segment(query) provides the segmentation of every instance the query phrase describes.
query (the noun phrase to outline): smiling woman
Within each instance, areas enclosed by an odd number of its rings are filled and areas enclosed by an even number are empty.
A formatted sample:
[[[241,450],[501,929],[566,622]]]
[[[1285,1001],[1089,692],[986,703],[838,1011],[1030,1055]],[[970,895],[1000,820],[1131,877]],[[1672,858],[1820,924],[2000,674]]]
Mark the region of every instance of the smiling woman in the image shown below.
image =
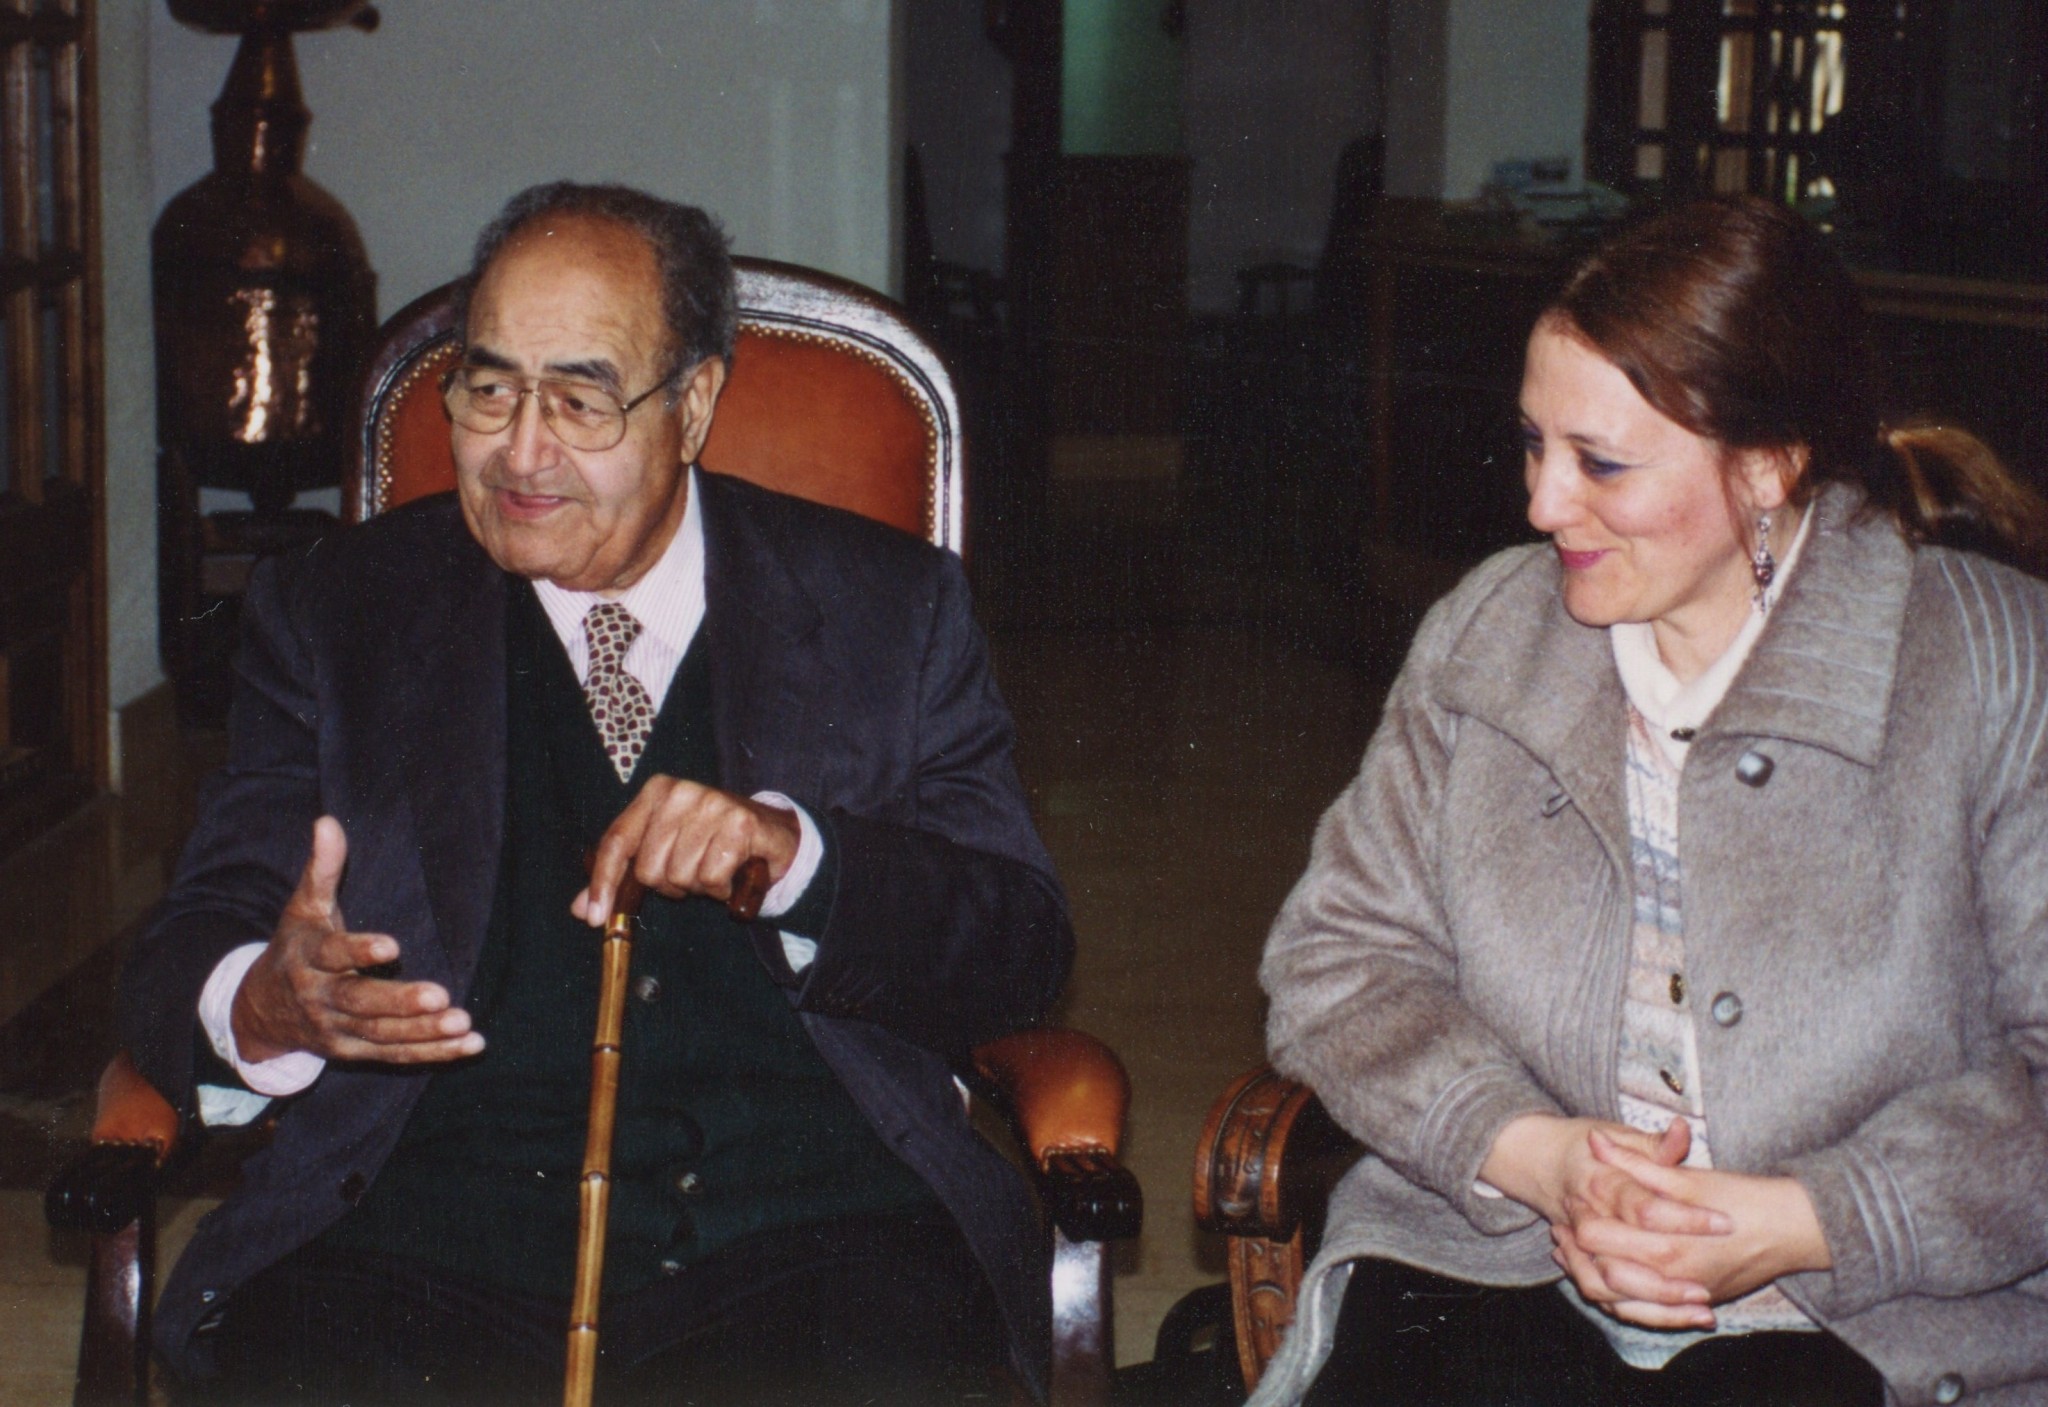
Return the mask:
[[[1521,399],[1530,522],[1551,541],[1492,558],[1424,623],[1357,778],[1323,819],[1309,867],[1274,925],[1263,967],[1272,1057],[1371,1150],[1341,1184],[1290,1335],[1253,1401],[1872,1404],[2042,1390],[2048,1368],[2048,882],[2036,860],[2048,798],[2048,587],[1955,543],[2038,562],[2048,510],[1959,429],[1882,426],[1856,289],[1819,234],[1788,211],[1745,197],[1681,206],[1620,237],[1581,267],[1529,337]]]

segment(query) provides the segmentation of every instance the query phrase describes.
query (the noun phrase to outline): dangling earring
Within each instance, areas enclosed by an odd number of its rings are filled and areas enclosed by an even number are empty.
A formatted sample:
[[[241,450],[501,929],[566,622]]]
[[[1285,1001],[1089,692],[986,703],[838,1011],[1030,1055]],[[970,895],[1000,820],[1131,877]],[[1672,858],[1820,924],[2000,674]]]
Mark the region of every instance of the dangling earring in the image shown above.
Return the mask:
[[[1756,523],[1756,543],[1751,564],[1754,583],[1753,601],[1759,614],[1767,613],[1770,605],[1769,589],[1775,577],[1777,564],[1769,546],[1771,516],[1767,511],[1759,514]]]

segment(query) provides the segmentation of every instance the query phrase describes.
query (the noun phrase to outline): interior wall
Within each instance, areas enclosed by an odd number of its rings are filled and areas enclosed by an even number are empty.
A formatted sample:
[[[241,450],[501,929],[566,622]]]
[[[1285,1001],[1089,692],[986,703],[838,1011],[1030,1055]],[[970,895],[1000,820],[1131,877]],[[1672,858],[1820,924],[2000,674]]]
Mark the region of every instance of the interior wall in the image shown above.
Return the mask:
[[[954,0],[900,0],[905,14],[904,100],[906,111],[906,140],[920,151],[934,251],[939,259],[993,272],[1002,269],[1004,257],[1004,159],[1011,141],[1012,67],[987,37],[981,8]]]
[[[1443,196],[1454,200],[1475,197],[1496,162],[1512,158],[1567,156],[1574,181],[1583,175],[1589,56],[1590,0],[1526,0],[1507,6],[1492,0],[1451,0],[1448,10]]]
[[[116,709],[147,691],[162,679],[157,650],[155,475],[155,407],[147,236],[156,211],[150,187],[149,64],[152,0],[99,0],[97,11],[104,396],[105,494],[108,576],[107,624],[109,700]]]
[[[740,251],[814,265],[873,286],[890,286],[896,239],[899,134],[892,131],[893,0],[606,0],[534,0],[484,6],[433,0],[383,0],[381,28],[369,36],[348,28],[297,37],[304,98],[314,114],[306,167],[356,218],[378,276],[380,310],[386,314],[462,269],[476,231],[516,189],[548,179],[618,180],[703,205],[722,218]],[[152,190],[158,205],[210,169],[209,110],[232,58],[234,40],[187,29],[157,5],[151,11]]]
[[[899,0],[609,0],[603,5],[547,0],[484,7],[437,0],[384,0],[376,34],[343,29],[296,39],[304,95],[314,114],[306,172],[348,206],[365,239],[384,315],[463,269],[475,232],[515,189],[546,179],[620,180],[704,205],[722,218],[741,252],[811,264],[886,290],[898,287],[900,152],[904,119],[895,95]],[[209,109],[224,79],[236,41],[184,28],[153,0],[100,0],[100,124],[107,387],[110,701],[119,708],[157,683],[154,376],[149,303],[148,232],[162,203],[210,169]]]
[[[1198,312],[1226,312],[1237,303],[1236,270],[1251,264],[1276,260],[1313,266],[1325,238],[1337,155],[1348,140],[1378,130],[1382,106],[1377,55],[1386,0],[1189,0],[1183,106],[1187,149],[1192,161],[1189,247],[1191,307]]]
[[[1386,0],[1390,7],[1388,85],[1388,193],[1396,196],[1467,200],[1477,195],[1496,162],[1513,158],[1567,156],[1575,179],[1582,177],[1588,72],[1590,0],[1525,0],[1509,6],[1494,0]]]
[[[1062,151],[1069,155],[1167,155],[1180,153],[1183,139],[1181,95],[1185,45],[1161,23],[1166,7],[1158,0],[1065,0],[1063,14],[1062,83]]]

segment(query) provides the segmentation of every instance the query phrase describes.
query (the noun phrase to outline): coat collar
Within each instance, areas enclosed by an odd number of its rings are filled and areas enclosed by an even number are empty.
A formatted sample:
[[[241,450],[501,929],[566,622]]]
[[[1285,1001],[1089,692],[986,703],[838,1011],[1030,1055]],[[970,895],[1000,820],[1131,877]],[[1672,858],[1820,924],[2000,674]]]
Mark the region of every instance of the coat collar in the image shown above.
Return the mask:
[[[1702,738],[1715,734],[1769,737],[1824,748],[1863,765],[1874,765],[1881,751],[1912,564],[1910,545],[1853,490],[1830,485],[1814,500],[1815,526],[1798,564],[1741,674],[1702,729]],[[1605,631],[1581,626],[1564,611],[1556,557],[1546,549],[1529,549],[1483,600],[1455,641],[1442,675],[1441,700],[1446,707],[1508,735],[1549,767],[1573,800],[1609,835],[1626,835],[1626,804],[1620,760],[1625,743],[1625,699]]]
[[[506,766],[506,661],[505,614],[510,578],[490,561],[457,517],[452,524],[446,579],[426,583],[403,638],[394,641],[390,657],[401,663],[393,684],[403,691],[392,736],[411,740],[406,752],[408,792],[432,917],[454,975],[470,972],[488,924],[502,845]]]
[[[720,475],[699,471],[705,543],[706,643],[711,676],[713,714],[724,789],[741,795],[772,788],[800,799],[818,794],[826,758],[809,725],[820,689],[827,686],[816,651],[806,647],[824,620],[818,601],[803,579],[801,561],[779,531],[780,515],[760,502],[762,492]]]

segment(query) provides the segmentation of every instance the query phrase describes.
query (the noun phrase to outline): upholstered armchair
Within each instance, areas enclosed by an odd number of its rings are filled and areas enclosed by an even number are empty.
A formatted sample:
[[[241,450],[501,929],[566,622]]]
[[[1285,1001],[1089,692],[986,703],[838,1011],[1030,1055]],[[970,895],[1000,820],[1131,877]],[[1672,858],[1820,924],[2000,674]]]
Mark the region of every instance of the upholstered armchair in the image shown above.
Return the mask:
[[[958,553],[963,548],[965,447],[951,378],[938,354],[885,299],[855,285],[792,266],[739,259],[740,339],[703,460],[704,466],[874,517]],[[1113,1360],[1107,1241],[1136,1235],[1142,1212],[1137,1183],[1116,1159],[1130,1088],[1123,1068],[1109,1048],[1080,1032],[1036,1029],[982,1046],[963,1077],[1007,1117],[1040,1194],[1053,1251],[1055,1346],[1050,1395],[1062,1407],[1105,1402]],[[93,1236],[76,1403],[145,1402],[155,1251],[155,1197],[166,1168],[188,1152],[191,1139],[168,1102],[120,1054],[102,1075],[92,1147],[55,1180],[46,1199],[51,1223]],[[364,380],[344,491],[346,515],[357,522],[455,482],[438,379],[459,352],[452,285],[427,294],[387,322]]]

